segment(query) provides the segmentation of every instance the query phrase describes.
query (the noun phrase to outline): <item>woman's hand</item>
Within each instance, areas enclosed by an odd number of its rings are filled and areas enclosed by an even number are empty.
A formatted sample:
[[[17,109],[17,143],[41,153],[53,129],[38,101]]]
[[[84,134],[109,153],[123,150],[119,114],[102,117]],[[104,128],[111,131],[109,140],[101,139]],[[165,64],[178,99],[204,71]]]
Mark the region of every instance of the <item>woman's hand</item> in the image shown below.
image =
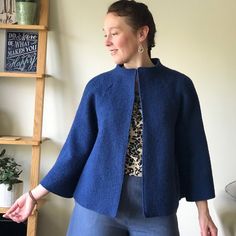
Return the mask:
[[[3,217],[8,218],[18,223],[25,221],[28,218],[32,212],[35,206],[35,202],[33,201],[29,195],[29,193],[25,193],[19,198],[15,201],[15,202],[10,208],[3,216]]]
[[[199,221],[201,233],[201,236],[217,236],[217,228],[214,223],[209,213],[207,201],[198,201],[200,202],[196,202],[198,209],[199,217]]]
[[[10,208],[3,216],[3,217],[8,218],[18,223],[25,221],[30,215],[32,212],[36,204],[36,200],[37,201],[50,192],[46,189],[40,184],[32,190],[32,197],[27,193],[23,194],[20,198],[18,198],[15,202]]]

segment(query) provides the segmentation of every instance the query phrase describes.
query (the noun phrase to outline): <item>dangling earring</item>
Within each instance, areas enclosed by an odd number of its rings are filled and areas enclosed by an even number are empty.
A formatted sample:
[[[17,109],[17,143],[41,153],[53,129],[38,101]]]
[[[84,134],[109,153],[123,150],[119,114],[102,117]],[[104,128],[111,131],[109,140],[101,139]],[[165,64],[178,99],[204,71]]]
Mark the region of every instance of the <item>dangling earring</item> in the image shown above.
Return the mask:
[[[144,51],[144,49],[141,43],[138,47],[138,53],[142,54]]]

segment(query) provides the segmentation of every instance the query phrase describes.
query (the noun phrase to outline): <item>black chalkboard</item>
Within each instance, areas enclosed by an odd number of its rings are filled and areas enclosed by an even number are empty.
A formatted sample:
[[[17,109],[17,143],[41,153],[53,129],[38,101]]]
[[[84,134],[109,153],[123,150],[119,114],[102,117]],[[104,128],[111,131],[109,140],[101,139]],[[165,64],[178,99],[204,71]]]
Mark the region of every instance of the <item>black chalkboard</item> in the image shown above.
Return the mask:
[[[6,48],[5,67],[5,71],[20,72],[36,72],[37,66],[37,60],[38,38],[38,32],[16,31],[6,31]]]

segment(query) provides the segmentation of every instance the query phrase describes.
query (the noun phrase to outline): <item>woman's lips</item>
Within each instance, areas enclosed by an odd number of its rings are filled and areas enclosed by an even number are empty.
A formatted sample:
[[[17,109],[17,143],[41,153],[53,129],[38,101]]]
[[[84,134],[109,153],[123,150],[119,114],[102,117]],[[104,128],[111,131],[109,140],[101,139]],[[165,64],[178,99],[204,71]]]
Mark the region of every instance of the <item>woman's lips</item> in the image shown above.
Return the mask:
[[[110,52],[112,56],[115,55],[118,50],[117,49],[113,49],[111,50],[110,51]]]

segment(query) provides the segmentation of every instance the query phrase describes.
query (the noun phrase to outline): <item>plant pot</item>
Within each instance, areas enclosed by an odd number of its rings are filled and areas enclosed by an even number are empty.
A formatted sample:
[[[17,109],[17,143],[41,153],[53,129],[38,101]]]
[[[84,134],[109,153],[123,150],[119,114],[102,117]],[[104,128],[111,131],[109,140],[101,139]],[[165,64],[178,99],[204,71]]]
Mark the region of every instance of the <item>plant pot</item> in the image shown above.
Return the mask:
[[[10,191],[7,190],[8,186],[9,185],[4,184],[0,184],[0,207],[10,207],[16,200],[17,199],[22,195],[23,191],[23,182],[19,182],[19,183],[14,184],[12,190]]]
[[[18,1],[20,2],[16,2],[16,20],[18,24],[24,24],[31,25],[35,23],[36,14],[37,4],[36,2],[22,2]]]

